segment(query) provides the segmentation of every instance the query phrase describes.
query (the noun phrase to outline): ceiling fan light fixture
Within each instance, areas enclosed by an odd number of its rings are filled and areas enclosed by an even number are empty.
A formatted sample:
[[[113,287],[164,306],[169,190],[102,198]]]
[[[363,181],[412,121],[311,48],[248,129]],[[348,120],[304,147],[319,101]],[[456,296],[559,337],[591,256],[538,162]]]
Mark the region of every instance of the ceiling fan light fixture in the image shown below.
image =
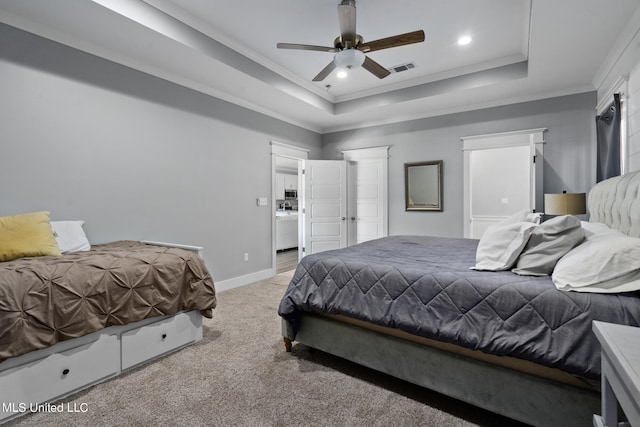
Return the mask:
[[[338,17],[340,33],[335,39],[332,47],[293,43],[277,43],[276,47],[280,49],[292,49],[335,53],[333,60],[312,79],[313,83],[322,81],[338,68],[347,72],[352,69],[361,67],[379,79],[387,77],[391,72],[371,58],[364,55],[367,53],[407,45],[424,42],[425,38],[424,29],[371,41],[365,43],[363,37],[356,32],[356,0],[342,0],[338,7]]]
[[[348,74],[346,70],[347,69],[341,69],[337,72],[336,76],[341,79],[342,79],[346,78]]]
[[[360,67],[364,63],[365,59],[364,53],[357,49],[354,48],[350,49],[345,49],[335,54],[334,59],[335,65],[339,68],[351,69]]]

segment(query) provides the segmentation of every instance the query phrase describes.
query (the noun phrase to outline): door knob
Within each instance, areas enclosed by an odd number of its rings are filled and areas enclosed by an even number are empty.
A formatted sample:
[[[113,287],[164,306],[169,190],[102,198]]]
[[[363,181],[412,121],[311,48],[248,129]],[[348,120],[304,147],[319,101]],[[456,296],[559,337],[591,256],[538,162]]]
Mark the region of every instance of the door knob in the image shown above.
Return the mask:
[[[352,222],[353,221],[356,219],[353,215],[351,218]]]
[[[344,221],[346,220],[346,217],[342,217],[341,220]]]

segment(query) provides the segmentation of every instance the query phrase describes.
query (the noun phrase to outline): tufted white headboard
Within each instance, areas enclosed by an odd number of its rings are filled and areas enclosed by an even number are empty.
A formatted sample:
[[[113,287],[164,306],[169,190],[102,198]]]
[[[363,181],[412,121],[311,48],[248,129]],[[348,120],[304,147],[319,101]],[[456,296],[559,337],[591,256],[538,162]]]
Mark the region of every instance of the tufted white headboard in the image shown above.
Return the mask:
[[[589,194],[588,201],[588,208],[590,215],[590,221],[603,223],[612,228],[617,229],[630,236],[635,237],[640,237],[640,171],[636,171],[631,173],[601,181],[592,188]]]

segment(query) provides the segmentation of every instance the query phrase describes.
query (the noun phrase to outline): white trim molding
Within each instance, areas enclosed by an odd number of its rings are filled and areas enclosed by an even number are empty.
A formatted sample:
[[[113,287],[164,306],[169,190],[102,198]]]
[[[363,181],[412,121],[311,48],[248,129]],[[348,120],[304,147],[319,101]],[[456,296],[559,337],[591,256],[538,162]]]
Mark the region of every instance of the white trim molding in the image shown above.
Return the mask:
[[[215,283],[216,294],[225,291],[243,286],[262,280],[270,278],[275,276],[275,268],[273,269],[266,269],[248,274],[243,276],[235,277],[221,281]]]
[[[507,132],[461,137],[463,144],[463,151],[470,150],[498,148],[521,145],[528,145],[531,143],[537,144],[544,143],[544,134],[547,130],[547,128],[532,129]]]
[[[628,95],[628,88],[629,74],[625,74],[617,79],[601,97],[599,97],[598,102],[596,109],[596,112],[598,115],[603,113],[606,108],[613,102],[613,95],[617,93],[621,95],[621,97]]]
[[[283,143],[276,141],[270,141],[271,149],[271,153],[274,154],[285,157],[300,158],[306,159],[308,157],[308,153],[312,150],[296,146],[289,144]]]
[[[343,150],[342,152],[344,160],[351,161],[357,161],[369,159],[383,159],[388,158],[388,151],[391,146],[382,146],[376,147],[359,149]]]

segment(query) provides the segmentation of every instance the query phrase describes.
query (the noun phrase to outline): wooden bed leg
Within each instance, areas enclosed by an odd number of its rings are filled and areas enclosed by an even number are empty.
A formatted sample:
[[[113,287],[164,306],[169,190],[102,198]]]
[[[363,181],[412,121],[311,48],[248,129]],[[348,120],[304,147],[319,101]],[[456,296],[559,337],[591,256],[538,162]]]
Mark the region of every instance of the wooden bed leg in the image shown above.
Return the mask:
[[[285,348],[286,352],[291,352],[292,350],[292,344],[291,339],[290,339],[287,337],[283,337],[284,345],[285,343]]]

